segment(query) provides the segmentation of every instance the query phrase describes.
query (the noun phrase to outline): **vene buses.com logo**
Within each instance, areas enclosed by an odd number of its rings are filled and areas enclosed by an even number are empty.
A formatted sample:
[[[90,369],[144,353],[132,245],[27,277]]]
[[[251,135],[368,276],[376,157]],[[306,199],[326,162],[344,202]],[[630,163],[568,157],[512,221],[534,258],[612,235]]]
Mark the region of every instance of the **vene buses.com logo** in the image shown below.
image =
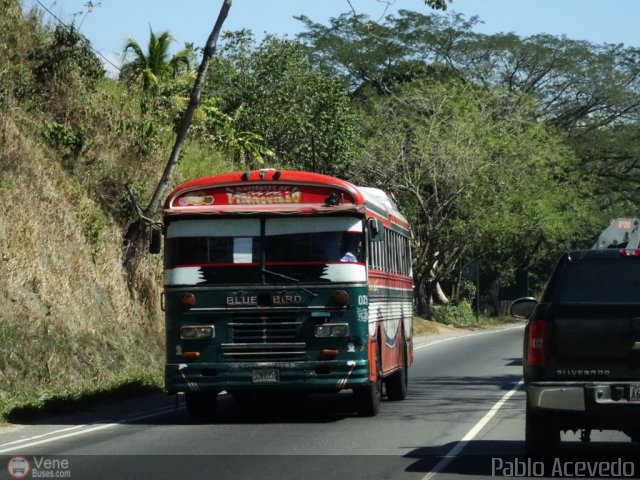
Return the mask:
[[[21,479],[27,477],[31,469],[30,463],[25,457],[21,456],[15,456],[10,458],[7,465],[7,470],[11,478]]]

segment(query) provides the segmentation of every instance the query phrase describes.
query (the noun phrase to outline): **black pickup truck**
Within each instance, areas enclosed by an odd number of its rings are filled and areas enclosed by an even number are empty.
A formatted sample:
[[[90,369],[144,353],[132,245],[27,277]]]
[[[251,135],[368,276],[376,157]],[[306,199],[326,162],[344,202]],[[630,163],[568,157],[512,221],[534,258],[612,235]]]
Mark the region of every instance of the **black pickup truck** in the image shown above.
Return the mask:
[[[539,302],[529,297],[516,300],[511,305],[511,315],[528,319],[524,336],[523,366],[527,400],[525,438],[528,452],[547,451],[560,443],[560,431],[580,431],[584,441],[589,440],[591,429],[624,431],[634,442],[640,442],[640,250],[628,249],[625,242],[622,248],[613,248],[571,251],[564,254],[555,267]]]

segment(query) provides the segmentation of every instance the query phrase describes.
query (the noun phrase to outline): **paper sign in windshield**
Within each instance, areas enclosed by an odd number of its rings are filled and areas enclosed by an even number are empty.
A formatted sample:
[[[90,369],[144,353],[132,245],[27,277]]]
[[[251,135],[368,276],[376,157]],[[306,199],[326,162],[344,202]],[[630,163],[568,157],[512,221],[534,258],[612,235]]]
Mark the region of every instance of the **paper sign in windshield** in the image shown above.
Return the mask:
[[[252,263],[252,238],[248,237],[235,237],[234,240],[233,263]]]

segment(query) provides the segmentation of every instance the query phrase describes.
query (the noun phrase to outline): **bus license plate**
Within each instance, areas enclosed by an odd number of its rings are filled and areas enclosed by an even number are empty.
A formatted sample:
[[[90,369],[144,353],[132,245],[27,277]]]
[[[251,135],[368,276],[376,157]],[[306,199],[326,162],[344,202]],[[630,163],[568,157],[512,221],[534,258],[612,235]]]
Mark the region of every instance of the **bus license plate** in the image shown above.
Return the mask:
[[[279,380],[279,371],[276,369],[253,369],[252,372],[252,383],[277,383]]]
[[[635,402],[640,402],[640,385],[636,384],[632,385],[630,385],[630,401]]]

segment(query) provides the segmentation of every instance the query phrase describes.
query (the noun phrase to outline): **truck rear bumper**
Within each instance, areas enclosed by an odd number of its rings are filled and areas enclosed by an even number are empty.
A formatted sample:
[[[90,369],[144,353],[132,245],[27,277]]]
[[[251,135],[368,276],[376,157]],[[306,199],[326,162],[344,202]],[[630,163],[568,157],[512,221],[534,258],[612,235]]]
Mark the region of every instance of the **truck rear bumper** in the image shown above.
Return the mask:
[[[632,402],[616,394],[617,389],[628,387],[630,382],[603,382],[583,383],[575,382],[562,383],[540,382],[528,384],[526,388],[529,406],[535,411],[575,412],[590,415],[615,416],[627,414],[640,414],[640,402]]]
[[[534,410],[574,411],[578,412],[585,411],[585,401],[584,386],[566,385],[544,385],[532,384],[527,386],[527,396],[529,404]]]
[[[240,392],[277,391],[279,390],[334,391],[362,386],[369,383],[369,360],[351,360],[349,361],[302,362],[265,362],[233,364],[223,363],[186,363],[165,365],[165,390],[170,393],[193,391],[217,391],[228,390]],[[273,377],[256,381],[256,372],[269,370]]]

